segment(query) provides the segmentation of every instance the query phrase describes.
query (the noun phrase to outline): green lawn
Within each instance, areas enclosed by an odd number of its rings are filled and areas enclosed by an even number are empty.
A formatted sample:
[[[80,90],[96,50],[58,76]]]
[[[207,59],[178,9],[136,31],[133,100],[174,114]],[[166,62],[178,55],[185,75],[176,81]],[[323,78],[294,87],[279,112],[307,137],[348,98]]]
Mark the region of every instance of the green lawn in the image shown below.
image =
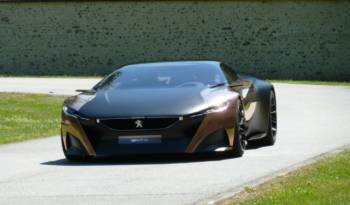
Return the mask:
[[[264,205],[277,204],[298,205],[302,204],[323,205],[331,205],[335,204],[340,205],[350,205],[350,149],[349,149],[322,159],[310,165],[297,170],[290,173],[285,176],[279,177],[256,187],[246,187],[245,191],[241,193],[233,200],[231,204],[252,205]]]
[[[59,96],[54,96],[35,94],[12,94],[0,93],[0,144],[7,143],[29,139],[54,135],[59,134],[60,126],[60,118],[61,106],[65,97]]]

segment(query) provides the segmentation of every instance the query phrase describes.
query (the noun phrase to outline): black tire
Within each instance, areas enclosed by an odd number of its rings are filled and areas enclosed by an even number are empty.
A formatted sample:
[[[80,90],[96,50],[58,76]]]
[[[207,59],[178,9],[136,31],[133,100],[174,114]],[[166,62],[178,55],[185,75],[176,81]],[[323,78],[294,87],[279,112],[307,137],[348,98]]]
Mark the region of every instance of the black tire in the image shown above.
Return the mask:
[[[265,138],[261,139],[261,145],[270,146],[274,145],[276,141],[277,127],[277,110],[276,97],[274,92],[272,90],[270,93],[269,113],[269,122],[268,127],[267,134]]]
[[[234,133],[234,140],[232,148],[232,156],[235,157],[241,157],[244,153],[247,143],[246,136],[245,138],[246,127],[245,122],[243,105],[240,99],[237,103],[235,120]]]

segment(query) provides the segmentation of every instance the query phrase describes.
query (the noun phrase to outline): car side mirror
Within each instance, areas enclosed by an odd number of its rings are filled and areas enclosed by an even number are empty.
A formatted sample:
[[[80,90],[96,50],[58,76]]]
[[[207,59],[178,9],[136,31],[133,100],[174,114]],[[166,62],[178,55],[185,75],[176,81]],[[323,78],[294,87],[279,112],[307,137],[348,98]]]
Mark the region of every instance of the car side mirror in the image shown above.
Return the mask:
[[[236,83],[232,83],[227,86],[231,87],[238,87],[243,86],[243,83],[239,82],[234,82]]]
[[[96,90],[92,89],[79,89],[75,90],[76,92],[87,93],[92,94],[96,93]]]

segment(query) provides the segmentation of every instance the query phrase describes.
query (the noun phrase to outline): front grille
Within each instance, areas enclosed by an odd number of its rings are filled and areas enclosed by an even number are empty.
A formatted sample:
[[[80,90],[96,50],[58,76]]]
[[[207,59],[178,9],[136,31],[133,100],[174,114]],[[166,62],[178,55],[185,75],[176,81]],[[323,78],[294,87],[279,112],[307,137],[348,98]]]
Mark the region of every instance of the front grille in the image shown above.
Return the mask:
[[[153,118],[133,119],[102,119],[101,118],[100,123],[110,128],[118,130],[132,130],[153,129],[160,129],[169,127],[179,120],[179,118],[172,117],[174,118]]]

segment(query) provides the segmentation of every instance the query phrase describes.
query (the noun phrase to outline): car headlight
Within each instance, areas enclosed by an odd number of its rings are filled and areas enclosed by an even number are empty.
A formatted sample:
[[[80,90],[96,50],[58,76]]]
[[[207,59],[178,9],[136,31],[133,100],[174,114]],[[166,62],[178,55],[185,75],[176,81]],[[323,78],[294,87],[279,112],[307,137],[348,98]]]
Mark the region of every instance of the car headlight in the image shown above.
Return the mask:
[[[190,116],[193,117],[197,117],[212,113],[217,113],[222,112],[228,109],[229,105],[229,102],[224,102],[226,103],[223,103],[219,105],[210,107],[210,108],[204,110],[199,112],[192,115]]]
[[[77,118],[78,117],[77,112],[76,110],[75,112],[75,110],[71,108],[66,105],[63,105],[62,110],[64,114],[69,116]]]

